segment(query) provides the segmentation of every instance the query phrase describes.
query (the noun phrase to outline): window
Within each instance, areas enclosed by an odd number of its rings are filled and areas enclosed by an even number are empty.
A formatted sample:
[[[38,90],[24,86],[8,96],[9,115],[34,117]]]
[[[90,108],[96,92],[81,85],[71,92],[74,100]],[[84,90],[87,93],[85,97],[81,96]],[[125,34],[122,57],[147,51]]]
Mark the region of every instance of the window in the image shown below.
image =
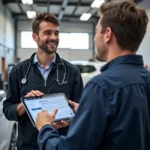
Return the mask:
[[[58,48],[71,49],[89,49],[89,34],[87,33],[61,33],[59,34],[60,38],[59,44]],[[21,47],[24,48],[37,48],[36,42],[33,40],[32,36],[32,32],[30,31],[22,31],[21,34]]]
[[[89,34],[85,33],[60,33],[60,37],[59,48],[63,48],[76,49],[88,49],[89,47]]]
[[[32,36],[32,32],[28,31],[24,31],[22,32],[21,33],[21,48],[37,48],[36,42],[33,40]]]

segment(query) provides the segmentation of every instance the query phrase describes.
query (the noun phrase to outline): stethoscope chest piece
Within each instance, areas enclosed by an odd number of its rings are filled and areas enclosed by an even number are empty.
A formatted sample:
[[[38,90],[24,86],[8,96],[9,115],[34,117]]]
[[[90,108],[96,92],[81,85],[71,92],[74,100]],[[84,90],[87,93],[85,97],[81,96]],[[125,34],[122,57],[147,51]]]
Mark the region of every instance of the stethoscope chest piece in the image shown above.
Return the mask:
[[[23,78],[21,81],[22,84],[26,84],[27,80],[26,78]]]
[[[26,84],[27,82],[27,77],[31,67],[31,63],[30,63],[26,73],[25,74],[24,78],[21,79],[21,84]]]

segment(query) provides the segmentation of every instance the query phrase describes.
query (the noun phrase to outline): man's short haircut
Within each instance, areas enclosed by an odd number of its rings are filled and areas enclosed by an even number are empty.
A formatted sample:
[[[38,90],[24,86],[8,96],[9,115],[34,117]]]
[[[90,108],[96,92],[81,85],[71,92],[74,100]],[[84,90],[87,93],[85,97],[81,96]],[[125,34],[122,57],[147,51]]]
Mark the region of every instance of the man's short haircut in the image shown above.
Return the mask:
[[[38,13],[34,19],[32,25],[32,32],[38,34],[39,32],[39,27],[41,22],[44,21],[52,23],[57,26],[59,26],[59,22],[57,18],[57,17],[52,14],[47,12],[42,12],[44,13]]]
[[[112,30],[116,38],[117,42],[120,48],[125,49],[127,49],[133,52],[137,50],[138,50],[139,46],[143,39],[146,32],[147,25],[148,21],[148,17],[144,9],[138,8],[136,6],[133,2],[126,0],[127,1],[119,0],[121,1],[117,1],[107,2],[103,3],[100,8],[100,12],[102,16],[101,22],[102,28],[102,32],[104,33],[107,27],[110,27]]]

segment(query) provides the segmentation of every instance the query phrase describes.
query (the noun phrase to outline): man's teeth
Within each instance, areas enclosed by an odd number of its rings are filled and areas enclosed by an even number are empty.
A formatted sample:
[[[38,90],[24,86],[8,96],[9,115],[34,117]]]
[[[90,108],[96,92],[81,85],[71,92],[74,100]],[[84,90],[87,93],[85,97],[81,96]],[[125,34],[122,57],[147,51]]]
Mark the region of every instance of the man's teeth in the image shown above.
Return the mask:
[[[48,45],[53,45],[54,47],[55,43],[48,43]]]

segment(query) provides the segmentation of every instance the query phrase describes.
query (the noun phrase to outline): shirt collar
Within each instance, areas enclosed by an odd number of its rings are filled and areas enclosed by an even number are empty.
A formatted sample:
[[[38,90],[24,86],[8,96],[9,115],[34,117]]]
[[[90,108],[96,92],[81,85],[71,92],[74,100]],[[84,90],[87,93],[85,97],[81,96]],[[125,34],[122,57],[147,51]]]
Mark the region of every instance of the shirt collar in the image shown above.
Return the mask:
[[[33,63],[35,64],[39,64],[37,65],[41,66],[37,57],[37,52],[34,56]],[[49,63],[49,67],[51,64],[55,64],[56,62],[56,54],[55,54],[50,64]]]
[[[101,68],[101,72],[103,72],[108,69],[113,67],[119,64],[132,64],[139,65],[143,66],[143,60],[141,55],[129,54],[130,55],[126,55],[118,57],[112,60],[105,65]]]

